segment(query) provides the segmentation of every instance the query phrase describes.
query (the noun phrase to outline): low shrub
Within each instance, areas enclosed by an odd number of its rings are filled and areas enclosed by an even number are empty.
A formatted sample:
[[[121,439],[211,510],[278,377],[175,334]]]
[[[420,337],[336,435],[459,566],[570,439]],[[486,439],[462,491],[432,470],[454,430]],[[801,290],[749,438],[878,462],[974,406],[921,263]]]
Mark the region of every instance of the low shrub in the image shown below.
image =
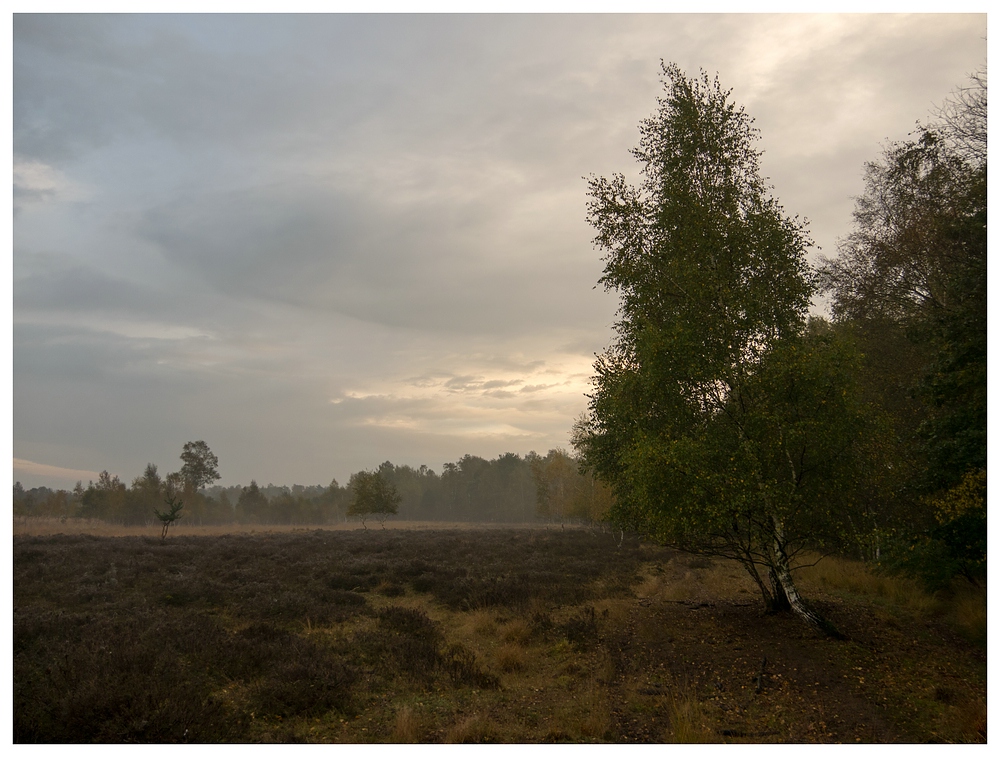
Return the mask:
[[[167,621],[162,615],[152,614],[142,617],[89,619],[84,623],[57,621],[56,625],[73,632],[64,638],[51,633],[29,639],[17,639],[24,627],[15,618],[14,695],[13,737],[15,742],[79,743],[178,742],[216,742],[237,740],[246,720],[242,714],[227,709],[212,693],[211,677],[185,664],[207,641],[209,645],[222,634],[212,622],[197,614],[180,621]]]
[[[475,654],[464,646],[456,644],[449,646],[441,658],[441,666],[448,674],[454,683],[459,686],[465,685],[481,689],[495,689],[500,687],[500,682],[497,677],[481,669]]]
[[[377,612],[377,626],[375,631],[362,632],[355,636],[354,645],[368,663],[388,677],[405,674],[425,684],[429,683],[441,661],[440,646],[444,637],[427,615],[419,610],[392,606]]]
[[[251,687],[251,699],[257,713],[284,717],[320,715],[331,710],[347,713],[351,712],[352,688],[357,678],[355,670],[325,653],[320,648],[313,646],[298,651],[306,653],[293,657],[286,657],[269,670],[266,678],[256,680]]]
[[[594,644],[598,641],[597,617],[594,607],[588,605],[577,614],[561,625],[568,641],[578,648],[585,649]]]

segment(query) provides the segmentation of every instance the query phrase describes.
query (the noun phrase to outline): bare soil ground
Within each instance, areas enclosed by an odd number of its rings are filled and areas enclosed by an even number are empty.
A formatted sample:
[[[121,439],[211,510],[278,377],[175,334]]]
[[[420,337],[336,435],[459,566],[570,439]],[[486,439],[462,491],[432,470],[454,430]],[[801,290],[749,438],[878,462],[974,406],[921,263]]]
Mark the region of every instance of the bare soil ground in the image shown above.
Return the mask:
[[[697,702],[704,739],[738,742],[919,742],[979,740],[985,738],[985,649],[979,649],[946,627],[941,620],[872,602],[870,598],[835,596],[806,578],[801,581],[813,603],[850,639],[846,643],[817,635],[793,616],[763,614],[750,584],[734,567],[679,555],[665,567],[656,565],[656,588],[646,600],[640,597],[647,585],[638,587],[640,598],[624,624],[625,636],[640,648],[631,652],[634,659],[659,660],[675,682],[682,680]],[[645,738],[654,737],[638,718],[630,724]]]
[[[804,594],[850,637],[842,642],[819,636],[791,616],[763,614],[752,585],[737,566],[699,558],[585,529],[295,529],[285,532],[168,536],[16,535],[14,539],[14,741],[94,742],[606,742],[853,743],[986,741],[986,641],[955,620],[947,601],[858,582],[858,572],[802,571]]]

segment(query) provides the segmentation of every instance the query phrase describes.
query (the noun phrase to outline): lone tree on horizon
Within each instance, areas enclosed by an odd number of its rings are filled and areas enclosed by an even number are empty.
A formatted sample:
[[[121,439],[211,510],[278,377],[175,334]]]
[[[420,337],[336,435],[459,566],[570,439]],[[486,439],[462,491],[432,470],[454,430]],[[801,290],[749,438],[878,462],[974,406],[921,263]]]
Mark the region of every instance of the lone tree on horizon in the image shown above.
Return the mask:
[[[387,481],[377,472],[362,471],[352,475],[349,486],[352,492],[352,501],[346,515],[360,517],[363,526],[367,531],[366,518],[373,515],[380,523],[383,529],[387,516],[398,514],[398,508],[401,498],[394,485]]]
[[[221,478],[218,472],[218,458],[210,449],[204,440],[185,443],[180,457],[183,462],[182,468],[179,472],[186,489],[196,491]]]

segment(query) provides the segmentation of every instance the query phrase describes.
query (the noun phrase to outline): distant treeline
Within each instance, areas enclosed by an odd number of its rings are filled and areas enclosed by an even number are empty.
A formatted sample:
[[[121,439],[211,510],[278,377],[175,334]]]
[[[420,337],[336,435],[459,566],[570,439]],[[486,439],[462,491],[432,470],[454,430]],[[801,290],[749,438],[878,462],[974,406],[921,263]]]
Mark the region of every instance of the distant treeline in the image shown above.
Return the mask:
[[[531,451],[524,456],[509,452],[491,460],[467,454],[455,463],[446,463],[440,474],[423,465],[418,468],[384,462],[375,470],[394,487],[401,497],[397,519],[412,520],[512,523],[542,521],[569,522],[593,522],[602,520],[611,503],[607,488],[579,469],[576,458],[556,448],[543,456]],[[156,510],[163,510],[166,495],[179,495],[184,501],[182,522],[197,524],[330,524],[346,521],[357,473],[343,487],[335,479],[328,485],[259,486],[254,480],[248,486],[196,486],[200,478],[187,475],[188,461],[183,469],[162,479],[153,463],[128,486],[105,471],[86,487],[79,481],[71,492],[38,487],[26,491],[19,482],[14,485],[13,506],[15,516],[68,517],[92,518],[129,525],[154,524]]]

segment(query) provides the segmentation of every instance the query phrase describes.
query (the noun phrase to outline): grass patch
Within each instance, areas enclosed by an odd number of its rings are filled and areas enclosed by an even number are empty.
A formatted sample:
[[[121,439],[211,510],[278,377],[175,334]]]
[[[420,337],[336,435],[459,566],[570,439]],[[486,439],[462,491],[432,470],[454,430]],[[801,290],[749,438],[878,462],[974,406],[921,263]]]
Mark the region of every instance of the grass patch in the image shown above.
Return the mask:
[[[403,705],[397,712],[394,723],[391,740],[394,743],[420,743],[425,733],[425,728],[419,715],[408,705]]]
[[[863,563],[836,557],[826,557],[816,564],[799,571],[804,581],[814,583],[827,590],[880,599],[895,607],[926,615],[937,613],[942,610],[942,603],[936,594],[927,591],[919,581],[904,577],[878,573]]]
[[[674,692],[669,699],[669,726],[665,734],[665,740],[669,743],[685,744],[708,743],[719,740],[711,723],[706,717],[702,703],[694,696],[687,692]]]
[[[987,641],[987,594],[985,588],[974,587],[957,580],[947,594],[946,609],[947,614],[952,623],[964,636],[985,649]]]
[[[460,744],[493,743],[499,741],[499,731],[489,717],[479,714],[463,717],[448,730],[445,742]]]

